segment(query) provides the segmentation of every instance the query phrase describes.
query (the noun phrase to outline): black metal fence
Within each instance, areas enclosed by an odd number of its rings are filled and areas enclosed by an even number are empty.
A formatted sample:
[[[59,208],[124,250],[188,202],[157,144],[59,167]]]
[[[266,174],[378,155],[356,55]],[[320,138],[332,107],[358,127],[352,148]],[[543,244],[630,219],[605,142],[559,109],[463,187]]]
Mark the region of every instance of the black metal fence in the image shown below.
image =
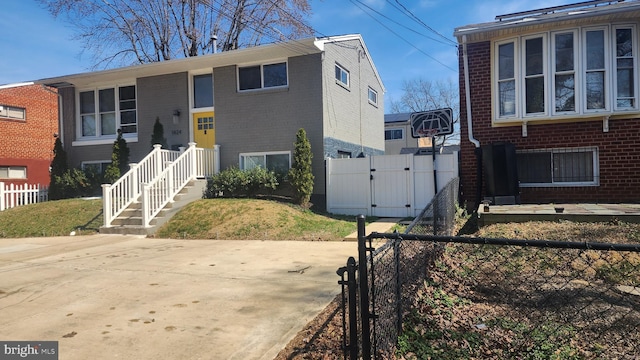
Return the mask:
[[[455,196],[448,197],[447,191],[442,191],[442,203],[437,200],[413,222],[406,233],[364,235],[364,218],[359,219],[358,263],[353,257],[339,272],[343,277],[344,358],[381,359],[392,358],[397,350],[419,358],[546,359],[640,359],[640,244],[614,244],[459,237],[449,236],[455,217]],[[449,219],[447,207],[453,208]]]

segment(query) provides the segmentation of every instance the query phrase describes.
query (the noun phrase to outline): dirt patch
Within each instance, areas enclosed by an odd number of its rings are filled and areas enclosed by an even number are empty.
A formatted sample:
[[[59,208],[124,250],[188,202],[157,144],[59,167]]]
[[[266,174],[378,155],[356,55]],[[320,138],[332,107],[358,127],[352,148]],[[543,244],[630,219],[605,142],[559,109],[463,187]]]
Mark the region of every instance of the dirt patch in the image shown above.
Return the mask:
[[[440,358],[445,359],[470,358],[494,359],[511,358],[556,358],[560,359],[633,358],[640,350],[637,328],[640,324],[640,296],[634,294],[640,287],[640,256],[636,253],[577,251],[568,252],[540,250],[524,253],[514,249],[496,251],[480,247],[472,250],[462,245],[450,245],[429,273],[429,277],[413,289],[412,307],[406,310],[403,334],[399,340],[400,359]],[[616,222],[602,223],[576,223],[561,221],[496,224],[479,229],[460,226],[464,235],[483,237],[611,243],[640,243],[640,225]],[[338,296],[327,308],[298,333],[278,355],[275,360],[328,359],[342,359],[342,312]]]

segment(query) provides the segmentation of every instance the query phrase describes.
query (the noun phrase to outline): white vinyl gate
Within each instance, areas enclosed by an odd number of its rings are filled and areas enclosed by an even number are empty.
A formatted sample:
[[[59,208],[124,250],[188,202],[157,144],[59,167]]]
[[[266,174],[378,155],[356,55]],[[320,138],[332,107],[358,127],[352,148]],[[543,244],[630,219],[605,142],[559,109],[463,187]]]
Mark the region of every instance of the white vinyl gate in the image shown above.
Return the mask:
[[[327,183],[327,209],[330,213],[350,215],[364,214],[369,216],[388,217],[415,217],[429,203],[435,194],[433,174],[433,160],[431,155],[385,155],[362,158],[338,159],[326,159]],[[458,152],[451,154],[436,154],[436,160],[437,180],[438,188],[442,188],[452,179],[458,176]]]

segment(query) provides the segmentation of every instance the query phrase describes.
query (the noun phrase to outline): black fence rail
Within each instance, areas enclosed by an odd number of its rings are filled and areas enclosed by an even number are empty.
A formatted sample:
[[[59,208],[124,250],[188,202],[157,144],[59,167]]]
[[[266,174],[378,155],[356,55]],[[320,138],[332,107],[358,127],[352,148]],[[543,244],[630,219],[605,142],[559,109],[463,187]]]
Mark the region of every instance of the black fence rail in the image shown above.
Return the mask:
[[[391,359],[398,352],[412,354],[417,358],[548,359],[640,359],[640,244],[622,244],[459,237],[432,234],[446,228],[437,224],[446,217],[427,212],[410,228],[427,234],[372,234],[365,237],[364,218],[359,219],[359,259],[350,258],[346,267],[341,269],[344,277],[344,357],[351,359]]]

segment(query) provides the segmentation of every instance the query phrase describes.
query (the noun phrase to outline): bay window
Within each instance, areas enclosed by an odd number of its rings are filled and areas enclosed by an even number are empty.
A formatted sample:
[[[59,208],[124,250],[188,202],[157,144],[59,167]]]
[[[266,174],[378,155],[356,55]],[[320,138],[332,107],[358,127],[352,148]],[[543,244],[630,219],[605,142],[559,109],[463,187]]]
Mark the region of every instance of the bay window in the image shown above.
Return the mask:
[[[494,84],[495,120],[521,120],[534,119],[631,111],[638,111],[638,86],[637,25],[594,26],[535,34],[504,40],[494,43]]]

